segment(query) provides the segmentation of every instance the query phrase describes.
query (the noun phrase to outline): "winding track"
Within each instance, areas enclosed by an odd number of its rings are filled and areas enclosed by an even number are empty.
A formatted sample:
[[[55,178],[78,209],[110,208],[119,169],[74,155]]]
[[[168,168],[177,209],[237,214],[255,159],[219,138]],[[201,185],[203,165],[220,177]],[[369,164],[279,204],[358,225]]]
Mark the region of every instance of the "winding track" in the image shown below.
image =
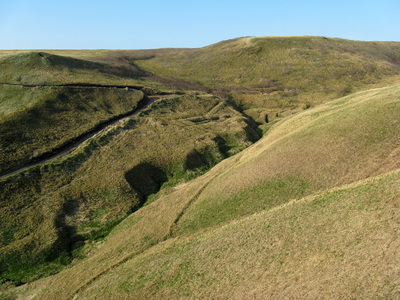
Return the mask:
[[[17,174],[26,170],[31,167],[43,164],[56,158],[60,157],[73,151],[86,141],[92,138],[100,132],[122,120],[133,116],[146,109],[151,104],[167,97],[175,96],[175,94],[169,94],[165,93],[156,95],[146,95],[146,92],[144,97],[133,110],[123,114],[115,116],[99,124],[90,130],[67,142],[55,148],[48,152],[46,152],[37,157],[33,158],[22,166],[2,172],[0,174],[0,179]],[[17,86],[30,88],[39,87],[64,87],[87,88],[113,88],[142,90],[142,87],[134,86],[121,86],[103,85],[81,84],[55,85],[30,85],[14,84],[0,83],[0,86]]]

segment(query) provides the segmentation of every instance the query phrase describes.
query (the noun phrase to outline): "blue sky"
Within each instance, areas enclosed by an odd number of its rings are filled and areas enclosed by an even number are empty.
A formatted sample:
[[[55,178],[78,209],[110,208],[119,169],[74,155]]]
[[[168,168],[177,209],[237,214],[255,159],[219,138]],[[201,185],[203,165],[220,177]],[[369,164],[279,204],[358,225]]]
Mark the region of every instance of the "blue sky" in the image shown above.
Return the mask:
[[[181,0],[143,0],[139,1],[67,0],[0,0],[0,49],[144,49],[170,47],[202,47],[223,40],[244,36],[294,36],[309,35],[335,37],[358,40],[393,41],[400,41],[400,0],[313,1],[309,0],[300,1],[288,0],[257,1]]]

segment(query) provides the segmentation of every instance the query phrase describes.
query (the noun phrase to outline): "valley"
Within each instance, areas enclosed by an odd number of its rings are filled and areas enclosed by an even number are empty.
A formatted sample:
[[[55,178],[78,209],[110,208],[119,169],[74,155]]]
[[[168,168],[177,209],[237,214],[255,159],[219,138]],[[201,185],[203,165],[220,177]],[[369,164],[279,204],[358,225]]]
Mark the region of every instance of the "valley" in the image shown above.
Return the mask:
[[[196,49],[175,49],[99,51],[89,50],[0,51],[0,220],[0,299],[176,299],[209,298],[228,299],[295,298],[395,298],[400,296],[399,266],[400,186],[400,42],[364,42],[318,37],[244,37]]]

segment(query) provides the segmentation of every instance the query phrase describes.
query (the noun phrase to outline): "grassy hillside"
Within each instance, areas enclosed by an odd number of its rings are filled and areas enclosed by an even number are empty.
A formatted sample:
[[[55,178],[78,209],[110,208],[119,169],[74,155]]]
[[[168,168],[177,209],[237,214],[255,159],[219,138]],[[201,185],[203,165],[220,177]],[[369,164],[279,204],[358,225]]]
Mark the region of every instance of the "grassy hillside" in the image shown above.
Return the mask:
[[[4,57],[0,61],[0,83],[6,83],[32,85],[39,85],[43,84],[47,85],[58,84],[83,83],[110,84],[121,84],[119,85],[129,84],[133,85],[138,83],[138,79],[145,75],[139,70],[135,71],[127,68],[119,67],[113,67],[109,65],[76,58],[51,54],[44,52],[26,52]]]
[[[73,57],[74,58],[87,60],[88,59],[101,58],[105,56],[110,52],[112,51],[108,50],[51,50],[48,49],[44,50],[37,50],[34,52],[44,52],[56,55],[63,56]],[[0,50],[0,58],[2,58],[13,55],[27,53],[32,52],[32,50]]]
[[[115,224],[143,205],[156,199],[149,196],[160,190],[198,176],[223,159],[247,147],[260,137],[254,122],[217,97],[193,92],[181,97],[161,100],[139,115],[121,121],[114,126],[100,132],[71,153],[0,180],[1,193],[0,198],[0,283],[19,284],[56,272],[76,258],[84,257],[91,247],[89,242],[103,239]],[[101,123],[134,110],[145,97],[144,93],[152,94],[154,86],[164,86],[148,74],[126,61],[117,52],[101,55],[84,51],[93,61],[41,52],[24,52],[5,57],[0,60],[0,173],[17,169],[38,158],[49,154],[95,128]],[[147,85],[141,89],[112,87],[135,83],[139,81]]]
[[[18,52],[0,58],[0,146],[2,150],[0,154],[0,174],[8,170],[12,170],[74,139],[103,122],[116,116],[132,111],[143,97],[142,89],[146,94],[153,94],[157,92],[153,89],[162,88],[164,92],[177,87],[185,86],[185,82],[177,80],[173,82],[159,78],[146,71],[139,68],[133,63],[126,60],[124,55],[131,52],[105,51],[98,52],[88,51],[66,51],[65,53],[76,57],[64,56],[42,52]],[[64,54],[63,50],[54,52]],[[127,86],[134,88],[116,88]],[[140,51],[135,55],[140,55]]]
[[[399,237],[400,173],[397,172],[299,200],[284,206],[239,220],[205,233],[185,238],[167,241],[109,271],[82,291],[76,299],[95,299],[99,297],[118,299],[179,299],[183,298],[222,299],[307,298],[395,298],[400,296],[400,280],[398,274],[400,251]]]
[[[75,87],[47,87],[31,88],[16,86],[0,86],[0,93],[1,97],[0,104],[0,146],[2,150],[0,154],[0,173],[22,165],[31,159],[39,156],[90,130],[100,123],[115,116],[126,113],[135,109],[144,96],[142,92],[134,89],[93,88]]]
[[[340,185],[392,170],[400,167],[399,159],[400,105],[400,91],[399,86],[358,93],[304,112],[279,124],[270,131],[266,137],[251,149],[238,157],[237,167],[226,170],[206,187],[199,199],[185,214],[178,225],[178,230],[184,232],[210,226],[273,207],[294,198],[298,198],[316,191]]]
[[[399,124],[400,85],[355,94],[306,111],[276,124],[259,142],[236,155],[223,161],[199,178],[161,191],[152,201],[119,224],[96,249],[89,253],[86,259],[77,261],[57,275],[34,282],[3,295],[32,296],[37,299],[72,298],[124,297],[149,298],[183,298],[188,297],[213,298],[284,297],[337,297],[348,296],[365,298],[378,297],[396,297],[399,292],[398,272],[399,180]]]
[[[194,83],[189,83],[181,79],[173,79],[157,76],[146,70],[139,68],[130,57],[141,58],[147,58],[152,57],[156,54],[162,54],[179,51],[179,49],[159,49],[157,50],[123,50],[119,51],[103,50],[99,51],[91,50],[56,50],[36,51],[0,51],[0,84],[34,85],[70,85],[75,84],[131,86],[145,87],[149,90],[155,90],[162,89],[163,91],[186,90],[194,90],[207,91],[202,85]]]
[[[169,49],[126,51],[26,51],[0,52],[0,172],[13,169],[74,139],[103,121],[133,110],[146,95],[157,93],[159,99],[139,114],[125,118],[98,133],[71,152],[13,175],[0,178],[0,298],[59,299],[110,297],[127,298],[255,298],[332,297],[391,298],[399,296],[398,257],[400,139],[400,85],[392,85],[400,78],[400,43],[362,42],[314,37],[248,38],[226,41],[199,49]],[[133,88],[119,88],[111,86],[137,86]],[[261,128],[265,135],[253,145],[260,137]]]
[[[138,66],[162,77],[174,77],[201,84],[217,92],[224,94],[243,106],[246,111],[259,121],[264,120],[266,113],[271,119],[290,110],[294,111],[336,98],[375,85],[386,84],[396,79],[400,73],[400,43],[363,42],[317,37],[247,37],[222,42],[204,48],[156,54],[152,57],[138,58],[135,62]]]
[[[74,258],[83,258],[96,246],[95,242],[103,239],[113,226],[139,207],[156,199],[151,197],[160,189],[167,190],[171,186],[199,175],[223,159],[245,148],[259,138],[248,119],[214,96],[193,94],[161,100],[136,116],[121,121],[113,127],[103,131],[68,155],[13,176],[0,180],[2,192],[0,196],[1,213],[0,236],[0,262],[1,280],[5,283],[20,284],[38,277],[56,272]]]

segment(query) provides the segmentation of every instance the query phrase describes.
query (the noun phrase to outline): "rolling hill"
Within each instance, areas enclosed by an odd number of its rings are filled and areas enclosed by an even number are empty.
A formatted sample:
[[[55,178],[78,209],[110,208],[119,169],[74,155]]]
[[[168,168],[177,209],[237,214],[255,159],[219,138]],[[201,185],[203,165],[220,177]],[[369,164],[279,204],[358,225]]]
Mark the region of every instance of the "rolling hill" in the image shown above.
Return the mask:
[[[145,74],[139,70],[134,71],[127,68],[117,68],[109,65],[71,57],[52,54],[45,52],[34,52],[20,53],[4,57],[0,61],[0,69],[1,67],[0,80],[1,83],[33,85],[52,85],[61,84],[84,83],[111,84],[119,83],[123,85],[129,82],[135,82],[135,79],[145,76]]]
[[[258,121],[263,121],[266,113],[272,121],[276,115],[286,115],[287,111],[297,111],[362,89],[383,86],[398,81],[400,66],[400,43],[380,42],[362,42],[320,37],[246,37],[221,42],[207,47],[159,54],[134,60],[136,65],[162,77],[173,77],[201,84],[241,105],[246,112]]]
[[[400,296],[399,266],[400,120],[400,43],[362,42],[314,37],[248,38],[226,41],[199,49],[171,49],[120,51],[57,51],[13,53],[0,59],[0,117],[2,169],[23,167],[35,154],[57,152],[58,147],[93,129],[93,134],[68,152],[0,179],[0,299],[86,299],[113,298],[118,299],[245,298],[394,298]],[[119,120],[100,128],[95,126],[111,118]]]
[[[338,297],[350,295],[356,297],[392,297],[400,293],[398,280],[399,172],[399,122],[400,86],[395,86],[355,94],[326,104],[286,119],[277,124],[257,143],[236,155],[221,162],[201,177],[162,192],[155,201],[137,211],[113,229],[104,241],[87,258],[77,262],[58,274],[22,287],[14,292],[22,295],[33,295],[41,299],[64,298],[154,298],[239,298],[248,297],[261,298],[266,295],[273,297]]]

